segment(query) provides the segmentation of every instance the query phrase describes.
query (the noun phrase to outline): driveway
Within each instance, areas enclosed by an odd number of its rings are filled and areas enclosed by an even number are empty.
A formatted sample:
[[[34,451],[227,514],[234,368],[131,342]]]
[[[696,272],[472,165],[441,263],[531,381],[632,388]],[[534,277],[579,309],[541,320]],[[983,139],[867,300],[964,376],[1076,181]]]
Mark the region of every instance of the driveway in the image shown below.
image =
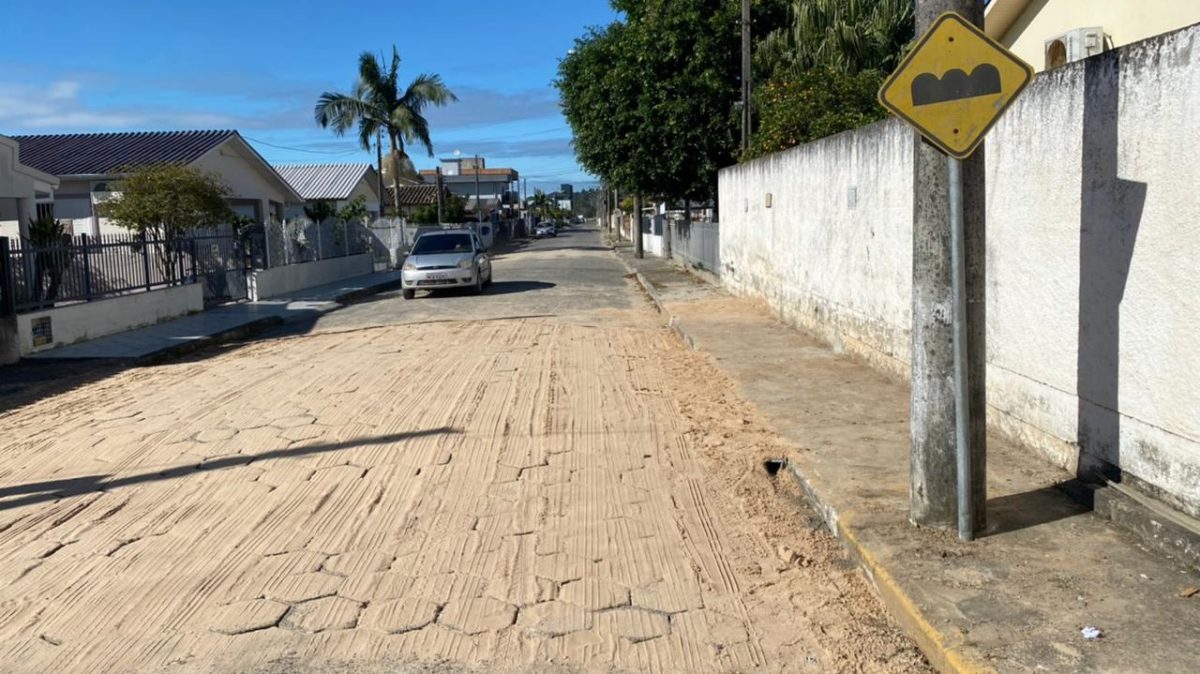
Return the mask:
[[[593,231],[573,230],[496,257],[494,286],[483,296],[447,294],[406,301],[392,292],[237,348],[208,351],[176,363],[118,372],[0,414],[0,662],[5,672],[810,671],[927,671],[915,649],[887,619],[866,584],[784,483],[775,484],[760,465],[782,443],[704,358],[683,348]]]

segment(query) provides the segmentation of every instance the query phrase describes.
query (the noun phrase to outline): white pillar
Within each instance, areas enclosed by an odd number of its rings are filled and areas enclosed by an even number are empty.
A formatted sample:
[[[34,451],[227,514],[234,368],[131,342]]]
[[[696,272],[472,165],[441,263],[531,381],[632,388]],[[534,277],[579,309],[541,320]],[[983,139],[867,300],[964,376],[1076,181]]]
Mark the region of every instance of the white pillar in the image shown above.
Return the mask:
[[[29,234],[29,223],[36,215],[36,210],[35,199],[32,197],[20,197],[16,199],[17,214],[20,236],[23,241],[28,240]]]
[[[259,199],[257,206],[258,223],[262,228],[263,234],[264,256],[264,266],[269,269],[271,267],[270,260],[270,240],[272,223],[271,216],[271,204],[269,199]]]

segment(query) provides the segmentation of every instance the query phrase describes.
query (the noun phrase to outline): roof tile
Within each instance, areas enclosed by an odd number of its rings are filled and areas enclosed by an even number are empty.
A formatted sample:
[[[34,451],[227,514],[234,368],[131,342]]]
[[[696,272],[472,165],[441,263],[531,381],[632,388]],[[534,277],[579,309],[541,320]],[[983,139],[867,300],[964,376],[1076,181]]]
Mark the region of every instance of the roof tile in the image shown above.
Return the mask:
[[[235,135],[235,130],[208,130],[201,131],[134,132],[12,136],[20,145],[20,154],[22,163],[52,175],[110,175],[125,167],[164,163],[190,163]]]
[[[278,165],[273,168],[306,200],[342,200],[347,199],[359,183],[373,167],[365,162],[356,164],[298,164]]]

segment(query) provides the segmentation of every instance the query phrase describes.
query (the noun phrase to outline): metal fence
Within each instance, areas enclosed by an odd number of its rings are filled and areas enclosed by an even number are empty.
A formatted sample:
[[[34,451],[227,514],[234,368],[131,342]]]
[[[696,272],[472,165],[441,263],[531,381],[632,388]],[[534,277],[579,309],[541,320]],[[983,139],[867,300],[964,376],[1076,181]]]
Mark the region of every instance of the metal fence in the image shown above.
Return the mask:
[[[198,282],[205,282],[205,298],[211,300],[245,298],[245,269],[253,263],[254,244],[230,234],[216,233],[178,238],[152,238],[134,234],[65,237],[55,245],[41,246],[7,240],[1,248],[0,272],[5,304],[17,313]]]
[[[262,267],[279,267],[362,254],[371,252],[371,228],[360,223],[348,223],[330,219],[320,224],[305,218],[297,218],[284,223],[275,223],[268,226],[266,236],[267,260]]]
[[[696,267],[717,275],[721,274],[719,223],[713,222],[688,222],[681,220],[673,222],[671,242],[672,255]]]
[[[415,237],[415,230],[407,226],[405,220],[400,218],[380,218],[371,222],[367,227],[367,239],[376,269],[379,270],[398,267],[402,262],[408,249]]]

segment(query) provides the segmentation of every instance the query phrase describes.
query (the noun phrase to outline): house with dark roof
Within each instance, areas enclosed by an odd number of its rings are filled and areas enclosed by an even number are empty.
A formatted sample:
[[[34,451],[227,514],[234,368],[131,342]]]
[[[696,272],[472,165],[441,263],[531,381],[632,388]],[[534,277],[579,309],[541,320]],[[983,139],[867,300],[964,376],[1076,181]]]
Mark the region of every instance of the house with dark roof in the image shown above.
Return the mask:
[[[262,224],[272,221],[283,222],[288,205],[304,201],[294,188],[234,130],[209,130],[203,131],[130,132],[14,136],[20,146],[22,162],[39,171],[56,177],[61,183],[54,196],[54,216],[74,224],[74,233],[101,234],[121,230],[97,215],[96,204],[111,196],[113,184],[119,181],[129,168],[155,164],[176,163],[219,175],[230,190],[229,203],[235,211]]]
[[[20,146],[15,140],[0,135],[0,236],[16,239],[25,231],[29,221],[41,213],[53,200],[54,192],[59,186],[59,180],[55,177],[24,164],[20,155]]]
[[[400,215],[407,218],[416,210],[423,207],[438,204],[438,189],[436,185],[418,184],[401,184],[399,192],[399,201]],[[390,214],[393,210],[395,202],[393,197],[394,189],[389,186],[386,191],[385,207]],[[443,188],[444,193],[449,192]]]
[[[288,164],[276,165],[275,169],[303,199],[303,203],[295,204],[287,209],[287,218],[304,216],[303,207],[320,201],[329,202],[338,209],[361,196],[372,218],[378,217],[380,211],[379,174],[370,163],[354,164]]]

